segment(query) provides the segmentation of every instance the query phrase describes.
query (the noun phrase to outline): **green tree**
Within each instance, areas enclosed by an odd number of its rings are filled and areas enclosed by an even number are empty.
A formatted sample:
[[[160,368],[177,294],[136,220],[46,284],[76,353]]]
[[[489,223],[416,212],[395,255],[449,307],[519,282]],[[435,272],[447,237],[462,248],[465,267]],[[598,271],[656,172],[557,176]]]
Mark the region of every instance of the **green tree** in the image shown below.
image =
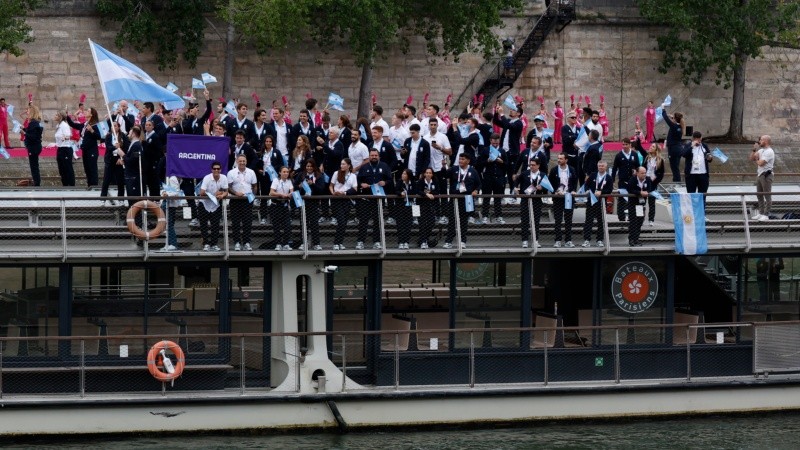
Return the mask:
[[[686,85],[692,83],[699,84],[712,71],[715,82],[727,89],[733,87],[728,137],[737,140],[743,138],[744,92],[747,60],[761,56],[763,47],[787,38],[796,39],[798,3],[794,1],[756,0],[638,0],[640,12],[645,19],[664,26],[665,32],[657,38],[658,48],[665,53],[659,69],[663,74],[673,67],[680,69],[682,81]]]
[[[0,53],[4,52],[8,52],[16,56],[22,55],[25,51],[18,45],[22,43],[31,43],[35,39],[30,35],[31,27],[25,23],[25,17],[28,12],[32,11],[41,5],[41,0],[4,0],[0,2]]]

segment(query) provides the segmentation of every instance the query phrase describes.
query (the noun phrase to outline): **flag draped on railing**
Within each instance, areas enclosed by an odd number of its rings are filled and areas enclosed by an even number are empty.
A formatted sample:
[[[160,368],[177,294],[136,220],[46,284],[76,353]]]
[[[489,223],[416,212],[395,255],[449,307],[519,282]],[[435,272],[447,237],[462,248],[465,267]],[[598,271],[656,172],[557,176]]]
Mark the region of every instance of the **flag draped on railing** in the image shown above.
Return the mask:
[[[677,253],[689,255],[704,254],[708,252],[705,224],[705,207],[702,193],[679,193],[677,194],[671,194],[672,212],[675,231],[675,245]]]

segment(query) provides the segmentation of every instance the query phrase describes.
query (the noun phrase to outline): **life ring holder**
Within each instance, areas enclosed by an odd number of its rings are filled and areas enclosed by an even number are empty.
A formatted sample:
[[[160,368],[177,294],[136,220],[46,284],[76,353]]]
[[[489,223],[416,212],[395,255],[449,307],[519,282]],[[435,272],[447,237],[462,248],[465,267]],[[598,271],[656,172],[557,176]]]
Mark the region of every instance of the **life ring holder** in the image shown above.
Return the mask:
[[[157,203],[147,200],[142,200],[132,205],[128,211],[126,219],[128,229],[133,235],[142,240],[146,240],[155,239],[163,233],[166,227],[166,218],[164,213]],[[143,229],[136,224],[135,219],[137,215],[141,213],[142,209],[155,215],[157,219],[156,227],[151,230]]]
[[[174,342],[166,340],[162,340],[151,347],[147,356],[147,364],[148,370],[153,377],[162,382],[169,382],[181,376],[185,366],[185,356],[183,351],[179,345]],[[174,354],[177,360],[173,373],[166,373],[159,370],[159,365],[164,365],[160,353],[163,350],[169,350]]]

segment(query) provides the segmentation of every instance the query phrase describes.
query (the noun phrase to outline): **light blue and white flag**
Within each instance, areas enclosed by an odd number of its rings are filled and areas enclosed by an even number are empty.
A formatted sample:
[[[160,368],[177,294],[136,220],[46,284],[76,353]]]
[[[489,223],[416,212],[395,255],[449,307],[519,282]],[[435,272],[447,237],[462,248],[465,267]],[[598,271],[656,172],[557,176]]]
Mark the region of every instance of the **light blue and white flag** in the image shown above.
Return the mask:
[[[552,193],[554,190],[552,185],[547,177],[543,177],[539,185],[543,188],[547,190],[548,192]]]
[[[310,186],[307,182],[308,181],[304,180],[301,186],[305,193],[305,195],[312,195],[312,192]]]
[[[130,99],[142,101],[162,102],[181,101],[180,97],[167,89],[157,84],[149,75],[133,64],[89,40],[90,46],[106,103],[126,99]]]
[[[252,204],[255,200],[255,196],[252,192],[248,192],[246,195],[247,202]]]
[[[375,196],[385,196],[385,192],[383,188],[383,187],[378,184],[373,184],[371,187],[372,194]]]
[[[659,200],[663,200],[665,198],[657,191],[659,190],[654,190],[648,194]]]
[[[0,145],[0,156],[1,156],[5,159],[10,159],[10,155],[3,145],[1,143]]]
[[[21,130],[21,126],[20,122],[16,120],[12,120],[13,129],[12,132],[15,133],[19,133]]]
[[[498,149],[492,146],[491,145],[489,149],[489,153],[488,162],[492,162],[496,161],[499,156],[500,158],[500,154],[499,149]]]
[[[727,162],[729,158],[728,157],[722,150],[717,147],[716,146],[712,152],[712,155],[720,160],[720,162],[724,164],[725,163]]]
[[[589,140],[588,135],[586,131],[586,126],[581,127],[580,131],[576,138],[575,144],[580,150],[580,152],[585,152],[589,145]]]
[[[237,116],[236,106],[234,102],[230,99],[226,104],[226,105],[224,109],[227,113],[234,117]]]
[[[328,104],[332,109],[340,111],[344,111],[344,98],[339,95],[330,91],[328,99]]]
[[[106,121],[101,121],[97,123],[97,127],[100,134],[101,139],[104,139],[107,134],[108,134],[109,130],[108,125]]]
[[[504,102],[504,105],[510,109],[510,110],[517,111],[517,106],[513,96],[510,93],[506,98]]]
[[[130,102],[129,101],[128,113],[132,114],[135,118],[136,117],[139,115],[140,111]],[[116,111],[116,107],[114,110]]]
[[[192,89],[205,89],[206,87],[202,80],[196,79],[197,78],[192,78]]]
[[[293,191],[292,193],[292,197],[297,208],[302,208],[304,205],[304,201],[299,191]]]
[[[565,194],[565,204],[564,208],[567,210],[572,210],[573,208],[573,198],[572,194],[568,192],[568,193]]]
[[[662,115],[662,109],[660,106],[656,108],[655,115],[655,122],[657,123],[663,120]]]
[[[541,137],[543,141],[549,137],[550,138],[552,138],[554,134],[554,130],[551,128],[547,128],[543,129]]]
[[[589,191],[590,205],[593,206],[598,202],[598,200],[594,193],[595,192]]]
[[[202,73],[201,76],[202,82],[206,85],[210,83],[216,83],[217,79],[212,75],[208,73]]]
[[[464,197],[465,207],[465,212],[470,213],[470,212],[474,212],[474,199],[472,195],[467,195]]]
[[[174,92],[178,91],[179,88],[174,83],[170,82],[164,87],[169,91],[174,93]]]
[[[705,225],[705,215],[703,198],[703,194],[699,193],[681,193],[679,194],[671,194],[673,220],[675,229],[675,245],[677,253],[689,255],[702,254],[707,253],[707,241]]]
[[[7,110],[8,117],[12,117],[15,109],[14,105],[9,104],[8,103],[6,108]]]
[[[667,95],[664,100],[663,103],[664,106],[671,106],[671,104],[672,100],[671,95]]]

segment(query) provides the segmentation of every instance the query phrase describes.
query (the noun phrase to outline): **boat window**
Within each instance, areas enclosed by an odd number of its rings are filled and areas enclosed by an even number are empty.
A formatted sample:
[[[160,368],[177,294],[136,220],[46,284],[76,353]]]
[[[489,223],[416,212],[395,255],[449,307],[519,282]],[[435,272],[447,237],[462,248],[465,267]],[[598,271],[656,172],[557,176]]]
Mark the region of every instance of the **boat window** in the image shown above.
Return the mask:
[[[3,343],[3,358],[54,356],[58,354],[58,343],[46,338],[58,335],[59,288],[59,267],[39,267],[12,267],[0,268],[0,336],[12,338],[40,336],[41,340],[29,341],[10,340]]]
[[[742,260],[744,289],[740,312],[733,306],[732,314],[738,321],[747,322],[782,321],[795,320],[800,319],[800,258],[790,257],[784,257],[780,255],[762,255],[745,258]],[[709,272],[718,279],[724,280],[728,271],[725,264],[715,264],[711,262]],[[752,340],[752,331],[742,327],[740,340]],[[728,287],[726,281],[722,288]]]
[[[368,267],[364,265],[351,266],[339,264],[339,271],[332,274],[333,284],[332,313],[332,326],[331,331],[364,331],[366,327],[366,304]],[[362,364],[366,361],[364,336],[345,335],[343,348],[341,335],[334,334],[331,341],[333,354],[331,358],[336,364],[341,364],[343,352],[348,365],[357,364]]]

